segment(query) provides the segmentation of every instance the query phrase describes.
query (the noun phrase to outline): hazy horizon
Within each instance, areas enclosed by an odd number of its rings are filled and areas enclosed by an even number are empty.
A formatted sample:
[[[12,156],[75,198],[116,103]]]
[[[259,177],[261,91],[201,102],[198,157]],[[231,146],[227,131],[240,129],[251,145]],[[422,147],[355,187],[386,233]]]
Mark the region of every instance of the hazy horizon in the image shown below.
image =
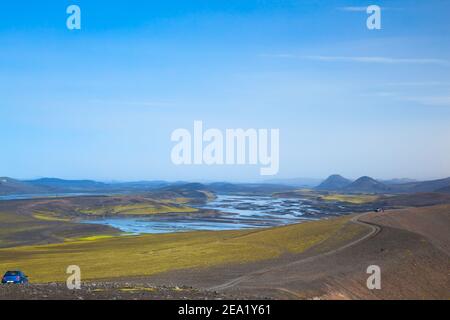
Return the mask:
[[[139,179],[126,180],[106,179],[96,179],[87,177],[83,178],[65,178],[53,176],[44,176],[28,178],[19,178],[6,175],[0,175],[0,178],[9,178],[21,181],[30,181],[42,179],[56,179],[72,181],[76,180],[79,181],[94,181],[108,184],[109,183],[121,183],[144,182],[162,181],[170,183],[184,182],[189,183],[214,183],[218,182],[229,183],[263,183],[274,184],[278,183],[285,184],[289,182],[292,183],[297,180],[305,180],[304,185],[310,184],[311,185],[322,182],[335,173],[324,177],[287,177],[285,178],[281,177],[273,178],[247,179],[249,180],[241,179],[227,179],[204,179],[200,178],[196,179],[159,179],[155,178]],[[450,176],[437,177],[433,177],[425,179],[417,179],[409,177],[394,177],[382,178],[374,176],[369,176],[370,177],[378,181],[405,180],[403,179],[418,181],[423,181],[436,180],[450,178]],[[351,177],[340,175],[346,178],[353,181],[369,175],[364,175],[356,177]]]
[[[333,173],[352,178],[367,176],[385,180],[403,177],[420,180],[450,177],[450,25],[448,16],[450,1],[375,1],[382,9],[382,30],[367,30],[365,6],[375,3],[364,1],[268,1],[248,0],[142,2],[118,0],[113,2],[80,0],[74,2],[82,8],[82,30],[69,31],[66,27],[66,9],[73,1],[34,1],[5,1],[0,12],[0,139],[1,145],[0,168],[5,176],[24,180],[45,177],[105,181],[176,180],[197,181],[257,181],[303,177],[324,178]],[[277,176],[261,177],[258,166],[176,166],[171,161],[171,133],[178,128],[192,129],[195,120],[202,120],[206,128],[263,128],[280,130],[280,170]]]

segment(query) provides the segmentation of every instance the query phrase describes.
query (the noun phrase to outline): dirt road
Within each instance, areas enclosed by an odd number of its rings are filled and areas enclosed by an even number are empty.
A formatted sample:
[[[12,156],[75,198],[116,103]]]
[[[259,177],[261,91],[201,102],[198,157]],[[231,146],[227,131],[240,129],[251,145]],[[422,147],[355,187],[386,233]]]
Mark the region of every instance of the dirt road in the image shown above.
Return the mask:
[[[301,254],[287,254],[274,259],[249,263],[233,264],[200,269],[188,269],[168,272],[149,277],[98,281],[84,284],[83,290],[75,292],[69,291],[61,284],[37,285],[26,287],[0,287],[0,299],[202,299],[407,299],[450,299],[450,204],[430,207],[416,208],[387,211],[383,213],[367,213],[353,217],[350,222],[329,238]],[[367,268],[373,264],[381,268],[381,290],[369,290],[366,285],[368,275]]]
[[[365,227],[366,231],[350,241],[344,242],[340,241],[342,235],[338,234],[304,253],[297,255],[291,255],[268,261],[250,264],[233,265],[203,270],[188,270],[156,276],[149,280],[155,283],[179,283],[179,281],[197,287],[223,293],[258,298],[293,299],[450,299],[450,261],[447,249],[450,243],[450,205],[394,210],[381,213],[368,213],[354,217],[351,222]],[[365,286],[368,277],[367,268],[372,264],[381,267],[382,290],[370,290]]]
[[[360,215],[356,216],[351,219],[351,222],[367,227],[369,231],[365,234],[358,238],[344,245],[333,250],[309,257],[299,259],[299,260],[276,266],[256,271],[242,276],[232,280],[220,285],[209,288],[209,290],[214,291],[222,291],[233,287],[243,282],[251,280],[251,279],[265,274],[271,272],[281,271],[283,269],[287,267],[293,267],[300,264],[305,263],[309,263],[326,256],[336,254],[339,252],[357,244],[367,239],[376,235],[381,229],[379,226],[360,221],[359,219],[367,215],[369,213],[365,213]],[[298,295],[292,292],[292,291],[285,288],[274,288],[277,290],[287,292],[293,295],[297,296]]]

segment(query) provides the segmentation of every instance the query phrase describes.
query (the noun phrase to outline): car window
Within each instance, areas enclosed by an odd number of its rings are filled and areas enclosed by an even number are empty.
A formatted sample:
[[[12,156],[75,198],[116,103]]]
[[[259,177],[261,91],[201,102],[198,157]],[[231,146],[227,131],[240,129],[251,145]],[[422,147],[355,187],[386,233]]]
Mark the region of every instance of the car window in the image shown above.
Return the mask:
[[[13,272],[9,271],[11,272],[8,272],[4,275],[7,276],[18,276],[19,274],[19,272],[11,271]]]

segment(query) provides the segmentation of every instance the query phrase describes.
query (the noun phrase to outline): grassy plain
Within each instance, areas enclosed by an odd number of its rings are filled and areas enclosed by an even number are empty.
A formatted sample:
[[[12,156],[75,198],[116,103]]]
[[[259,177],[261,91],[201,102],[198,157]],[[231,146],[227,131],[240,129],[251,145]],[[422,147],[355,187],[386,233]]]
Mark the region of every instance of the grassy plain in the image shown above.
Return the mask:
[[[274,196],[302,198],[312,200],[327,202],[340,202],[357,205],[370,203],[376,201],[380,199],[380,195],[366,194],[352,194],[334,193],[323,191],[318,191],[310,189],[298,189],[293,191],[283,192],[274,193]]]
[[[0,249],[0,272],[12,269],[20,269],[30,276],[30,281],[35,283],[56,282],[63,281],[67,278],[66,269],[69,265],[77,265],[81,267],[83,280],[93,279],[151,275],[167,271],[189,268],[203,268],[233,263],[242,263],[275,258],[288,253],[300,253],[332,237],[336,237],[348,223],[350,216],[267,229],[230,231],[205,231],[169,234],[112,237],[108,236],[90,237],[56,244]]]
[[[319,198],[325,201],[329,201],[344,202],[355,204],[361,204],[368,203],[376,201],[376,200],[380,197],[376,195],[360,194],[338,194],[334,193],[336,194],[329,194],[321,196]]]
[[[147,215],[169,213],[187,213],[198,212],[198,209],[192,207],[180,205],[175,205],[168,203],[159,203],[157,204],[154,203],[150,204],[140,204],[120,205],[112,206],[98,207],[91,209],[84,209],[77,211],[82,214],[97,216],[110,215]]]

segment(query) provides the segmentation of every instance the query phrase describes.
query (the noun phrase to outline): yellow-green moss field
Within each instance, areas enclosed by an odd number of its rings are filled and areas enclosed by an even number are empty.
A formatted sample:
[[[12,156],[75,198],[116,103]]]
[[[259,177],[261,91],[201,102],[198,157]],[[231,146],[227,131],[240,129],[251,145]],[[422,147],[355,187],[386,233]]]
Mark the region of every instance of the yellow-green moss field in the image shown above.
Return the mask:
[[[143,276],[185,268],[201,268],[233,263],[242,263],[274,258],[286,253],[300,253],[331,237],[336,237],[351,217],[347,216],[333,219],[317,221],[267,229],[261,229],[230,231],[209,231],[135,236],[99,236],[73,240],[58,244],[0,249],[0,272],[12,269],[20,269],[30,276],[30,282],[39,283],[65,280],[67,276],[65,272],[68,265],[77,265],[81,267],[83,280],[129,276]]]

